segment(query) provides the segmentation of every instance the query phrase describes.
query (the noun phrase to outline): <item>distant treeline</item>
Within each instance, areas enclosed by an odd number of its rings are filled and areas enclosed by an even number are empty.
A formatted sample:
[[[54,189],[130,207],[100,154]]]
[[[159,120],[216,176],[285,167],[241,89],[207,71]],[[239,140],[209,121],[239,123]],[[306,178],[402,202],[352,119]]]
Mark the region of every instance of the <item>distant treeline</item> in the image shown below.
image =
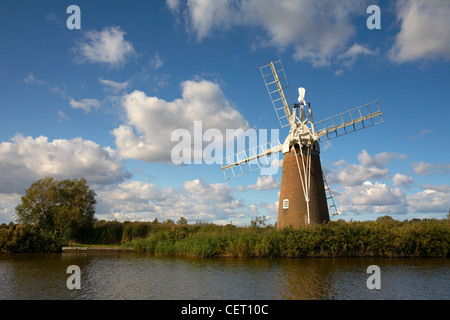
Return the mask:
[[[273,226],[266,224],[263,218],[254,219],[249,226],[238,227],[231,224],[222,226],[203,222],[188,225],[185,220],[163,222],[135,222],[95,221],[90,229],[84,232],[83,245],[120,245],[132,247],[139,252],[164,255],[202,257],[220,256],[270,258],[279,257],[448,257],[450,240],[450,219],[417,219],[402,221],[395,220],[388,216],[383,216],[374,221],[332,221],[326,224],[310,226],[299,230],[287,229],[278,230]],[[11,223],[0,225],[0,251],[5,252],[39,252],[60,251],[62,246],[70,243],[58,243],[50,235],[41,233],[31,227]]]

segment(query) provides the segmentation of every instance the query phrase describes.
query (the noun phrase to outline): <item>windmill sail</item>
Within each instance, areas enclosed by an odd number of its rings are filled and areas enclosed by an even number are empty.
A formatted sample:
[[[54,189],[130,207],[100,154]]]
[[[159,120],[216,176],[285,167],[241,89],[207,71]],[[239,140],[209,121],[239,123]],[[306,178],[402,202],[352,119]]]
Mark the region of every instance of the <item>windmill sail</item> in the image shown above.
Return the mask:
[[[290,89],[281,61],[273,62],[260,68],[261,73],[268,91],[271,100],[274,108],[279,120],[281,127],[285,127],[291,125],[292,121],[292,113],[291,109],[294,104],[294,101]]]
[[[228,180],[257,170],[271,165],[275,155],[282,150],[283,145],[278,142],[275,144],[269,143],[243,151],[227,157],[222,162],[221,169],[225,175],[225,179]]]
[[[323,120],[313,124],[316,132],[316,137],[318,137],[320,142],[326,141],[346,134],[379,124],[383,122],[377,101],[372,102],[364,105],[347,111]]]

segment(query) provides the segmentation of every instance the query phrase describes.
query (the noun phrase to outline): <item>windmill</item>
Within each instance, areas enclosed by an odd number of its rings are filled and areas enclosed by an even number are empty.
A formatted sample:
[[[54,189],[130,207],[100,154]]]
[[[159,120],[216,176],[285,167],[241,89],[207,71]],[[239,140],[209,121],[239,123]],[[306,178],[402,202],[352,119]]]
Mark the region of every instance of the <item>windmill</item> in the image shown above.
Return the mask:
[[[291,226],[296,228],[330,221],[329,207],[334,207],[337,213],[336,208],[321,167],[319,143],[378,124],[383,122],[377,100],[314,123],[311,105],[305,101],[306,90],[302,87],[298,88],[298,103],[294,102],[281,61],[277,61],[261,67],[260,70],[279,121],[282,128],[290,126],[290,132],[283,143],[271,143],[247,150],[226,158],[222,163],[221,168],[227,180],[231,179],[246,173],[271,165],[271,157],[282,151],[283,155],[282,175],[280,190],[277,227],[282,228]],[[331,199],[332,205],[328,205]]]

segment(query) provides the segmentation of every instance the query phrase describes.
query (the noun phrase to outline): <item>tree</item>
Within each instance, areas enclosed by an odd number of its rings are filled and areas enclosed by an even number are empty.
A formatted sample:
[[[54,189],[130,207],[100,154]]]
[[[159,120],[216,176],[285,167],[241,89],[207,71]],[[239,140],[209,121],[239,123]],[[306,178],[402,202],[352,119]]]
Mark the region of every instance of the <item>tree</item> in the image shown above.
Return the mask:
[[[188,221],[187,220],[185,217],[180,217],[178,221],[177,222],[178,225],[182,225],[187,224]]]
[[[268,226],[267,223],[267,218],[264,216],[260,216],[262,217],[256,217],[251,219],[250,226],[253,228],[264,228]]]
[[[31,226],[37,231],[45,235],[49,235],[55,240],[59,242],[67,242],[73,240],[79,241],[86,237],[93,224],[94,218],[96,200],[95,199],[96,193],[88,187],[84,178],[77,180],[73,179],[55,180],[51,177],[47,177],[34,182],[26,191],[26,195],[21,198],[21,203],[16,207],[16,211],[18,223]]]

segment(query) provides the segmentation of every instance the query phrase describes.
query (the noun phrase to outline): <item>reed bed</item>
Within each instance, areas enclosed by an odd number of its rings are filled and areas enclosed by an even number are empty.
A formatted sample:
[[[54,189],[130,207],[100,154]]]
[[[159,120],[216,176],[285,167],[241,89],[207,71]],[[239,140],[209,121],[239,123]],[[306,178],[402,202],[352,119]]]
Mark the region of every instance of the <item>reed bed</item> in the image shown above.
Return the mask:
[[[450,240],[450,219],[416,219],[399,222],[386,215],[374,221],[353,221],[347,222],[343,220],[334,221],[321,225],[312,225],[302,229],[278,229],[274,226],[266,225],[264,219],[252,220],[251,226],[218,225],[207,223],[186,224],[139,222],[96,221],[83,243],[97,245],[117,245],[132,247],[135,251],[157,255],[186,256],[206,258],[219,256],[265,258],[288,257],[448,257]],[[0,227],[0,248],[5,252],[21,252],[54,251],[63,244],[50,243],[46,238],[16,225]]]
[[[212,225],[204,226],[179,226],[150,228],[146,236],[123,240],[122,244],[133,247],[136,251],[164,255],[205,257],[223,256],[238,257],[270,258],[281,257],[449,257],[450,231],[448,220],[427,220],[403,222],[389,221],[356,222],[334,221],[327,224],[311,226],[298,230],[289,229],[277,230],[273,225],[259,228],[251,227],[217,226]]]

